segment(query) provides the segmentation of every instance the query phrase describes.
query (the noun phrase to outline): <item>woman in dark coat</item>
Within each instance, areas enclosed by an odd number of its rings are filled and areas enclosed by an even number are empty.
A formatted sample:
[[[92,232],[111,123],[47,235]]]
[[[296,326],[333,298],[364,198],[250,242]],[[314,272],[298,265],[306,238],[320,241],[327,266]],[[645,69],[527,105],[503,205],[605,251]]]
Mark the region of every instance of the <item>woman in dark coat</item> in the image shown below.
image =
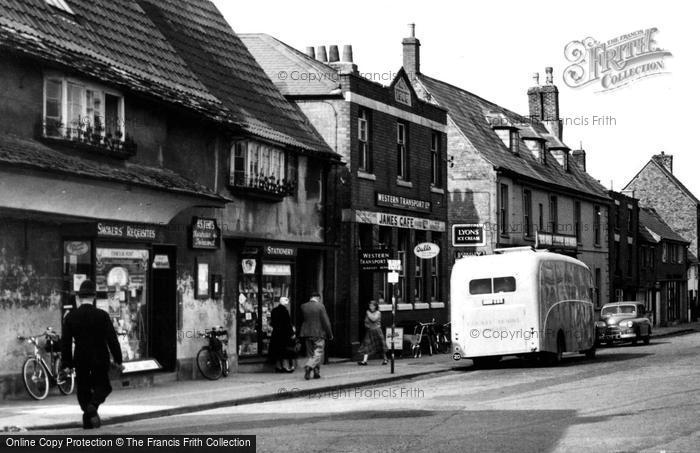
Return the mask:
[[[272,332],[270,340],[269,352],[270,358],[275,361],[275,372],[288,372],[290,373],[294,371],[294,361],[296,358],[296,354],[294,350],[295,342],[295,334],[288,309],[289,299],[281,296],[279,302],[271,312],[271,322]],[[284,366],[286,360],[289,366]]]

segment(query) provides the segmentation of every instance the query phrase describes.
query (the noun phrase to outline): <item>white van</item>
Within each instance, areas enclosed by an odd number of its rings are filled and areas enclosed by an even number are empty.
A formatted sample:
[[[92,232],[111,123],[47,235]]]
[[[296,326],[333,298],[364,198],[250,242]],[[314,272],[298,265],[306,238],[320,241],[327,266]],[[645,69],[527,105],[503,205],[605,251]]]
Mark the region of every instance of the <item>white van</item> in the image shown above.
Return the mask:
[[[539,355],[555,363],[560,361],[564,352],[581,352],[591,358],[595,356],[595,322],[590,269],[580,261],[570,257],[545,251],[536,251],[528,246],[508,249],[497,249],[493,255],[464,257],[455,263],[451,277],[451,314],[453,359],[470,358],[478,366],[496,362],[506,355]]]

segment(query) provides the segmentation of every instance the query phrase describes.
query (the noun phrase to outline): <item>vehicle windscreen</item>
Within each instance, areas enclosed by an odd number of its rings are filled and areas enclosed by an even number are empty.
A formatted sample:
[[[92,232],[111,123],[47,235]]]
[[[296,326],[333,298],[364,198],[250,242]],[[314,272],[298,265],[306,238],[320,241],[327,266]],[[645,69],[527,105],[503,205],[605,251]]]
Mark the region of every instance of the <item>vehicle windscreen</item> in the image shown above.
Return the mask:
[[[601,316],[611,316],[621,314],[635,314],[635,306],[613,306],[611,307],[606,307],[601,310]]]
[[[506,277],[488,278],[474,279],[469,282],[469,295],[495,294],[493,293],[516,292],[516,282],[515,277],[508,276]]]

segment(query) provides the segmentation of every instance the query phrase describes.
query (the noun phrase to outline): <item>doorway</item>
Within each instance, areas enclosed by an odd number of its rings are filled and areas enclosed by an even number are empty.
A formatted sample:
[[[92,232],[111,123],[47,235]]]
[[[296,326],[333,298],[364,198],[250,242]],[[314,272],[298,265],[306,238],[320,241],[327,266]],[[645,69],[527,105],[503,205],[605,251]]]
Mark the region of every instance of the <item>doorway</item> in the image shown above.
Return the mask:
[[[153,245],[152,287],[153,307],[150,313],[152,355],[162,366],[164,371],[174,371],[176,366],[177,330],[176,266],[176,247],[172,245]]]

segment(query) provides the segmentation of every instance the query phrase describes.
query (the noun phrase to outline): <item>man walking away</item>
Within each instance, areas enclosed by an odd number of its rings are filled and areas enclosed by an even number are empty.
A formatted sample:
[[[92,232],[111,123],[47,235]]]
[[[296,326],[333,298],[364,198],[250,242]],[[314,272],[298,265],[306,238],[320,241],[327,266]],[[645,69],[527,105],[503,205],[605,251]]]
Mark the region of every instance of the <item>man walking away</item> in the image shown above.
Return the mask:
[[[305,379],[309,380],[313,369],[315,379],[320,378],[320,367],[323,357],[326,340],[332,340],[333,336],[331,328],[330,321],[324,306],[321,302],[321,298],[319,293],[313,293],[309,301],[301,305],[303,320],[299,336],[305,339],[307,359],[305,366]]]
[[[93,305],[96,295],[96,288],[94,282],[87,280],[81,284],[76,299],[77,308],[68,313],[64,322],[62,340],[62,357],[66,367],[75,368],[77,384],[77,398],[83,414],[83,429],[100,428],[101,422],[97,411],[99,407],[105,400],[112,390],[109,379],[110,351],[115,362],[123,370],[121,351],[115,330],[108,314]],[[73,340],[75,338],[75,354],[71,353]]]

